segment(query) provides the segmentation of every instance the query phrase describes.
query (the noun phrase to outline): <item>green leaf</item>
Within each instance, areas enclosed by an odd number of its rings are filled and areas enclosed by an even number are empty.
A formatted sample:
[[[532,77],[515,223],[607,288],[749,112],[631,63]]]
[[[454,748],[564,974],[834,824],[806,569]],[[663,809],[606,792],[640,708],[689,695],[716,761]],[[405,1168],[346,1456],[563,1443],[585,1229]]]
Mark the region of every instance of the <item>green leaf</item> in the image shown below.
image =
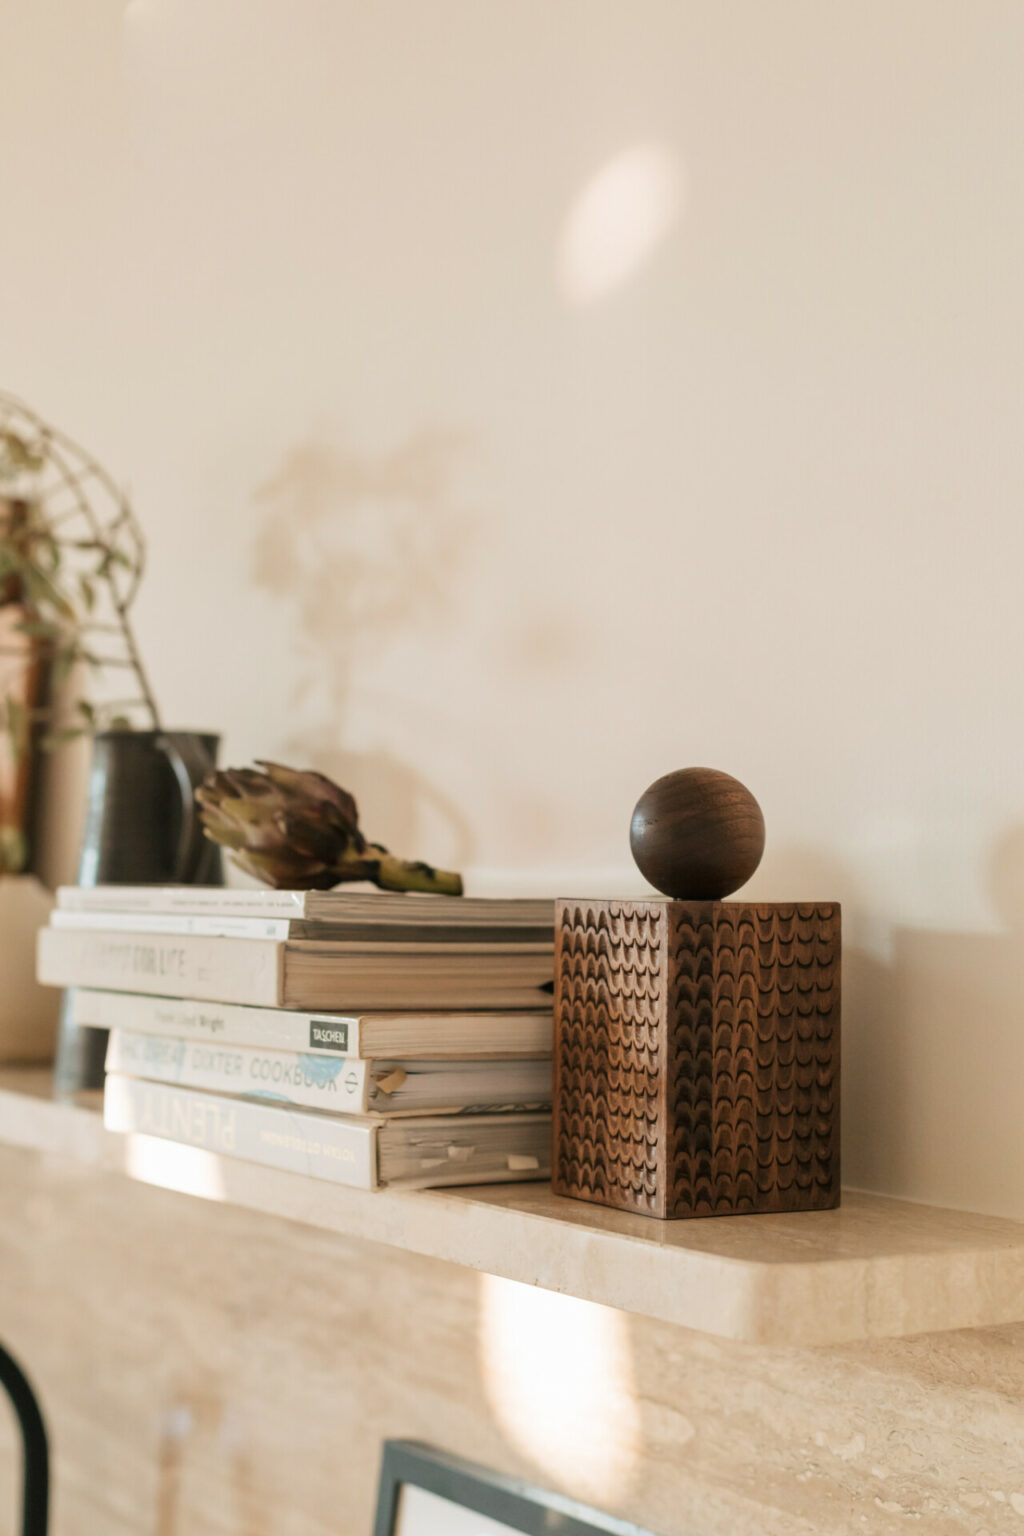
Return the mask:
[[[51,537],[40,541],[40,547],[37,553],[37,559],[41,556],[45,561],[46,574],[54,577],[60,569],[62,561],[62,551],[56,540]]]
[[[96,713],[95,708],[89,700],[79,699],[76,705],[76,709],[90,727],[95,723]]]
[[[16,470],[36,473],[42,468],[43,462],[41,455],[12,430],[4,430],[0,435],[0,448],[9,465]]]
[[[25,619],[14,625],[14,630],[31,638],[46,639],[56,639],[61,635],[62,629],[60,625],[53,621],[42,619]]]
[[[27,850],[24,834],[19,827],[4,823],[0,828],[0,874],[18,874],[24,869],[27,858]]]
[[[86,733],[86,727],[67,727],[53,730],[43,735],[40,741],[40,746],[45,750],[54,750],[79,738]]]
[[[52,678],[54,686],[59,687],[67,681],[78,659],[78,646],[74,642],[56,652],[53,659],[52,668]]]
[[[35,566],[27,565],[22,572],[22,578],[29,596],[36,605],[45,610],[51,609],[70,622],[74,622],[76,618],[73,604],[48,575]]]
[[[8,694],[6,702],[6,728],[13,756],[19,760],[28,748],[30,727],[28,712],[20,700]]]

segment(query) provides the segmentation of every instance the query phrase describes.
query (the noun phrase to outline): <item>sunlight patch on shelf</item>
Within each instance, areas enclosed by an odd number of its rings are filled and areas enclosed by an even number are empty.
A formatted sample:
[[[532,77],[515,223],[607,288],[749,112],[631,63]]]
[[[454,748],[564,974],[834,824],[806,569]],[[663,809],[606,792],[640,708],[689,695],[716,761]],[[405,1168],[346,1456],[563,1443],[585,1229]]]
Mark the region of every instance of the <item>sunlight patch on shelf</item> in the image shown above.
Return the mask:
[[[140,1133],[131,1133],[126,1138],[125,1160],[128,1176],[145,1183],[210,1200],[222,1200],[224,1196],[223,1175],[217,1155],[203,1149]]]
[[[613,1309],[521,1283],[481,1275],[479,1357],[485,1393],[497,1421],[512,1442],[552,1480],[577,1487],[584,1484],[597,1500],[614,1500],[627,1489],[638,1458],[640,1428],[627,1317]]]
[[[568,211],[558,246],[558,272],[561,288],[571,302],[583,305],[604,297],[636,273],[653,254],[679,216],[682,203],[682,179],[676,158],[664,144],[647,143],[623,151],[602,167],[580,190]]]

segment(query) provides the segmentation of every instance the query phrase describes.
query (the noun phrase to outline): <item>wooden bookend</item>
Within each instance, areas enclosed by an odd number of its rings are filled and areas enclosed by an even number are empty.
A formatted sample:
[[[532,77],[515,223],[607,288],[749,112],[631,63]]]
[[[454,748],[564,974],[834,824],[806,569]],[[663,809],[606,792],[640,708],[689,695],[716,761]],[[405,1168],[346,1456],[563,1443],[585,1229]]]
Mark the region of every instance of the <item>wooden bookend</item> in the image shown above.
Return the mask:
[[[553,1186],[556,1193],[662,1218],[829,1209],[839,1204],[840,988],[841,925],[839,904],[802,905],[653,899],[646,901],[561,901],[556,907]]]

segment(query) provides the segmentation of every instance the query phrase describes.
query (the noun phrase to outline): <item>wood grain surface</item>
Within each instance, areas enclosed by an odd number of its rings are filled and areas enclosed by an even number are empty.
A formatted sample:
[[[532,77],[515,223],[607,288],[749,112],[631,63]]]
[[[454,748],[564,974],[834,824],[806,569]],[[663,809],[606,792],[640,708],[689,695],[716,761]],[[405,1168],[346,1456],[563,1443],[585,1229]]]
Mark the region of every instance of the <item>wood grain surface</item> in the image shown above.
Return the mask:
[[[765,845],[765,824],[757,799],[740,781],[719,770],[691,766],[664,776],[650,785],[634,807],[630,829],[630,848],[641,873],[657,890],[669,896],[689,901],[722,899],[746,883],[758,867]]]
[[[561,902],[556,907],[554,1186],[557,1193],[663,1218],[827,1209],[839,1202],[840,914],[838,906],[663,901]]]

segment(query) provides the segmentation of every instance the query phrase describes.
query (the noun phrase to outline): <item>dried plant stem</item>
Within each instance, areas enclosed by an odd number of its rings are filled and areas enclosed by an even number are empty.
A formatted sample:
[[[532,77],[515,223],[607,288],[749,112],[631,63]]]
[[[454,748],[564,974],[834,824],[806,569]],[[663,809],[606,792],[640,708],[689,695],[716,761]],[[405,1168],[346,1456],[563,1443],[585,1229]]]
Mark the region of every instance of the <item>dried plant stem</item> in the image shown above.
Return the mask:
[[[82,492],[82,480],[90,475],[100,481],[123,514],[125,521],[131,515],[124,495],[101,465],[76,444],[45,424],[41,418],[35,417],[41,438],[45,443],[48,456],[61,475],[63,488],[74,498],[75,507],[60,516],[81,515],[98,547],[109,548],[109,541],[88,499]],[[136,553],[128,591],[121,593],[116,570],[111,568],[106,577],[112,604],[118,623],[110,629],[121,634],[130,665],[139,682],[140,698],[130,702],[143,704],[156,731],[162,728],[158,706],[138,648],[128,611],[142,576],[145,564],[145,544],[140,530],[133,526]],[[64,454],[65,444],[87,464],[86,475],[73,471]]]
[[[157,704],[137,647],[133,630],[124,604],[115,594],[114,603],[121,625],[125,644],[129,658],[140,686],[140,691],[154,730],[158,731],[162,729],[161,721]]]

